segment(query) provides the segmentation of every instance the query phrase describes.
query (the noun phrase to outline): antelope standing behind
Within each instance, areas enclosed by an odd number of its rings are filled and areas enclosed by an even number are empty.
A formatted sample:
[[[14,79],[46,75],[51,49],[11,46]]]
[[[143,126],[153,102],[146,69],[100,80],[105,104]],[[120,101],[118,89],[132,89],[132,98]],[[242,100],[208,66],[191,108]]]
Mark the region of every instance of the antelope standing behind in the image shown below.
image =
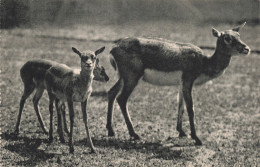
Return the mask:
[[[20,101],[20,104],[18,116],[15,129],[15,134],[18,135],[19,133],[21,117],[24,105],[26,101],[26,100],[33,92],[36,88],[35,96],[34,94],[33,101],[33,106],[42,129],[45,134],[48,134],[46,129],[42,120],[42,117],[39,111],[38,106],[39,101],[42,96],[44,91],[46,88],[44,81],[45,75],[47,70],[58,63],[54,61],[42,59],[37,59],[35,60],[31,60],[26,62],[22,67],[20,71],[20,75],[24,85],[24,91]],[[94,72],[93,70],[94,76],[94,80],[102,82],[106,82],[110,79],[109,78],[106,73],[104,67],[99,65],[99,59],[97,59],[96,62]],[[61,109],[63,116],[64,129],[68,134],[68,129],[66,124],[65,111],[65,104],[63,108],[62,106]],[[64,142],[64,139],[62,137],[61,142]],[[58,122],[61,121],[59,117],[58,118]]]
[[[78,54],[81,60],[81,69],[80,74],[74,73],[72,69],[65,65],[61,64],[57,64],[51,67],[46,73],[45,78],[45,82],[49,97],[50,122],[49,139],[51,142],[53,139],[52,133],[53,131],[52,126],[53,108],[53,104],[54,100],[57,107],[57,112],[60,118],[60,108],[62,103],[67,102],[69,111],[70,121],[69,146],[70,153],[74,153],[73,141],[73,137],[74,111],[73,102],[81,102],[81,107],[83,116],[83,120],[85,125],[87,136],[88,143],[90,144],[91,152],[96,152],[92,142],[89,131],[87,123],[87,117],[86,108],[88,99],[92,91],[93,72],[98,54],[102,53],[106,47],[103,47],[94,52],[90,51],[79,52],[75,47],[71,49],[77,54]],[[58,131],[60,138],[63,134],[61,123],[58,123]]]
[[[191,136],[197,146],[202,144],[201,140],[197,137],[194,122],[194,113],[192,97],[192,89],[193,85],[200,85],[221,75],[228,66],[230,62],[232,55],[239,54],[249,54],[250,50],[248,46],[240,39],[240,35],[238,32],[245,24],[232,29],[221,32],[212,27],[212,32],[213,36],[217,37],[217,43],[215,53],[211,56],[206,56],[200,48],[194,45],[186,43],[179,43],[162,39],[142,38],[126,38],[115,41],[116,46],[112,48],[111,52],[112,56],[111,63],[118,71],[120,77],[116,83],[108,92],[108,102],[107,127],[109,136],[114,136],[114,131],[112,127],[112,119],[115,100],[116,98],[123,114],[130,136],[136,139],[140,138],[135,132],[129,114],[128,115],[127,101],[130,95],[138,83],[139,79],[143,77],[143,80],[152,84],[161,86],[166,85],[179,85],[177,130],[179,133],[179,137],[187,136],[182,129],[182,119],[184,108],[183,99],[185,102],[190,124]]]

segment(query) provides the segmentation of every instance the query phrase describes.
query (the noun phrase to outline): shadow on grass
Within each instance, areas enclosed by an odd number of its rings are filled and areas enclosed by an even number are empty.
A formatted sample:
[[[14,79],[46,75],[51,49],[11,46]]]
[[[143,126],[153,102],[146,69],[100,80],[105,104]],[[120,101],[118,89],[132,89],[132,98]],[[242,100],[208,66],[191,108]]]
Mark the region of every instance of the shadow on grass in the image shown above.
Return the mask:
[[[186,160],[190,160],[193,158],[188,156],[187,156],[182,152],[184,151],[183,147],[189,147],[193,145],[187,144],[182,145],[174,144],[171,146],[167,146],[163,145],[160,141],[156,142],[132,141],[134,140],[122,140],[112,137],[105,137],[103,138],[98,138],[100,139],[94,138],[92,139],[93,141],[94,146],[99,147],[104,147],[106,148],[111,147],[117,149],[131,150],[135,150],[135,151],[147,154],[152,154],[154,155],[148,158],[149,159],[157,158],[161,159],[160,158],[167,160],[178,159]],[[76,140],[74,144],[79,146],[82,145],[87,145],[86,139],[82,139],[84,140],[77,141]]]
[[[49,159],[54,157],[55,155],[56,154],[48,153],[44,152],[43,150],[39,150],[38,147],[43,143],[48,143],[48,140],[46,139],[40,139],[36,138],[34,139],[27,137],[21,137],[14,135],[16,134],[5,132],[4,131],[1,135],[1,140],[14,141],[19,141],[18,143],[10,144],[6,146],[3,147],[3,148],[15,153],[19,154],[20,156],[25,158],[27,160],[23,161],[20,161],[16,162],[16,165],[27,166],[33,166],[37,165],[38,162],[44,161],[44,162]]]

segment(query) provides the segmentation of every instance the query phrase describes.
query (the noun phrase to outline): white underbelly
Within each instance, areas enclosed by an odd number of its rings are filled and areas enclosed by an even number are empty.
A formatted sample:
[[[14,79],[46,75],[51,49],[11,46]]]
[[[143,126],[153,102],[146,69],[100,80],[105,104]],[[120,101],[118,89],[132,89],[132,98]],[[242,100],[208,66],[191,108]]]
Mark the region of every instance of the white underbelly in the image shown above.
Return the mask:
[[[181,84],[182,76],[182,71],[178,71],[168,72],[161,71],[150,69],[145,69],[144,71],[143,80],[147,82],[155,85],[164,86],[178,85]]]
[[[212,80],[213,79],[218,77],[224,73],[224,69],[223,71],[219,72],[220,73],[212,77],[209,76],[204,74],[199,75],[195,80],[193,84],[196,85],[201,85],[207,82]]]
[[[206,82],[211,80],[212,78],[204,74],[201,74],[200,76],[196,78],[193,84],[196,85],[200,85],[206,83]]]
[[[149,83],[160,86],[168,86],[175,85],[177,86],[181,84],[182,82],[182,71],[178,71],[168,72],[161,71],[150,69],[145,69],[144,71],[143,80]],[[196,85],[201,85],[213,79],[213,78],[207,75],[203,74],[200,74],[195,80],[193,84]]]

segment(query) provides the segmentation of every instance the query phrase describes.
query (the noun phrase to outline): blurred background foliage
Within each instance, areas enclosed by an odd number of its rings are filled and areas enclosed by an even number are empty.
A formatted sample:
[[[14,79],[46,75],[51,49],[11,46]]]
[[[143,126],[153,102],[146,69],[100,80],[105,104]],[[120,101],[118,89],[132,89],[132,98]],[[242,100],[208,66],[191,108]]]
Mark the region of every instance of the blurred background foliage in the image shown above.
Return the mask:
[[[202,23],[207,22],[212,22],[216,23],[220,22],[229,23],[238,23],[247,20],[248,23],[255,24],[259,24],[260,16],[260,0],[64,0],[1,0],[1,28],[10,28],[22,26],[31,27],[44,24],[49,25],[60,25],[64,26],[72,24],[83,24],[87,23],[96,24],[117,24],[134,21],[161,20],[170,20],[182,22],[194,22],[194,21]]]

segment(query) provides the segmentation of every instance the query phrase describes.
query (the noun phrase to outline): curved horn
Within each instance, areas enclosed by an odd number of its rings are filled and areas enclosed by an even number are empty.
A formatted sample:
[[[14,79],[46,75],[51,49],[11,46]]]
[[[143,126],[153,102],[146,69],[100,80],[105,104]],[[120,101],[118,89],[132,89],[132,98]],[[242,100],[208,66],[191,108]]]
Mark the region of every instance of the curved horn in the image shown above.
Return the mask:
[[[244,22],[244,23],[237,27],[232,29],[232,30],[237,32],[242,28],[245,26],[246,22]]]

